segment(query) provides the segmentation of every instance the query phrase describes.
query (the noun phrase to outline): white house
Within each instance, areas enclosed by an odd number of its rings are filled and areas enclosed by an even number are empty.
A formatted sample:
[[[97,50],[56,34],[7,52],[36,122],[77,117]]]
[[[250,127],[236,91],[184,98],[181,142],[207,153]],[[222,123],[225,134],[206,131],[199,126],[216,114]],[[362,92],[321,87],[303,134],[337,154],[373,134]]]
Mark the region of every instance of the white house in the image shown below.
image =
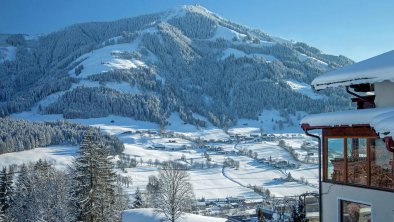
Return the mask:
[[[322,222],[342,221],[353,221],[394,222],[394,147],[393,143],[394,131],[394,50],[383,54],[343,68],[325,74],[318,77],[311,84],[317,90],[322,90],[331,87],[346,87],[347,92],[353,96],[352,102],[357,103],[357,109],[346,111],[310,115],[301,120],[301,126],[308,135],[319,138],[322,156],[320,163],[320,195],[321,204],[320,213]],[[311,134],[310,130],[322,130],[321,138]]]

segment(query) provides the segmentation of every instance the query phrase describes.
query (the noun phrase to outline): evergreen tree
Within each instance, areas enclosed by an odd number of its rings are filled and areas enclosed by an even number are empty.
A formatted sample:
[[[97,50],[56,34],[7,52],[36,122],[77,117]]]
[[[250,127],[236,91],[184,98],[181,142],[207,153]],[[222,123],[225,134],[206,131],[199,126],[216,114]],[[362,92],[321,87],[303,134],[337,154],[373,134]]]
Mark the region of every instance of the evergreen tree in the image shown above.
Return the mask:
[[[99,143],[95,148],[96,158],[95,164],[92,169],[94,177],[93,184],[94,189],[93,194],[93,198],[94,204],[92,209],[94,214],[97,221],[112,221],[114,218],[119,217],[120,212],[113,208],[113,205],[115,201],[115,186],[116,176],[113,170],[114,167],[108,152],[106,148],[103,143]]]
[[[92,136],[92,133],[88,131],[85,135],[79,151],[79,155],[74,162],[74,181],[75,187],[72,194],[76,204],[74,206],[78,213],[77,218],[78,221],[117,221],[120,217],[120,211],[124,209],[119,208],[119,203],[117,203],[123,199],[116,197],[122,194],[116,192],[115,182],[116,178],[113,169],[113,165],[107,149],[102,143]]]
[[[21,165],[15,184],[15,192],[12,192],[12,177],[7,178],[6,187],[4,216],[5,221],[50,221],[61,222],[74,221],[75,219],[74,214],[69,206],[70,201],[68,188],[70,187],[69,181],[67,175],[63,172],[57,170],[51,166],[48,162],[40,160],[37,163],[28,165]],[[12,175],[10,172],[6,175]]]
[[[35,205],[30,202],[32,199],[32,183],[31,178],[28,171],[28,167],[24,164],[20,168],[19,174],[16,179],[15,186],[15,190],[14,195],[9,208],[6,213],[7,220],[12,221],[35,221],[35,217],[36,213],[33,208]]]
[[[92,200],[93,178],[93,174],[92,170],[94,159],[92,158],[94,154],[94,150],[95,146],[92,141],[92,135],[89,130],[84,136],[83,140],[81,144],[78,157],[75,158],[74,164],[74,178],[73,176],[74,184],[74,188],[72,193],[75,203],[75,208],[77,212],[77,221],[93,221],[92,214],[91,216]]]
[[[0,175],[0,222],[4,221],[5,208],[6,192],[6,186],[7,172],[5,167],[4,167]]]
[[[143,207],[143,204],[142,195],[138,186],[137,189],[135,193],[135,200],[133,204],[134,206],[134,208],[139,208]]]
[[[258,218],[258,222],[265,222],[266,221],[262,210],[263,209],[259,208],[257,214]]]

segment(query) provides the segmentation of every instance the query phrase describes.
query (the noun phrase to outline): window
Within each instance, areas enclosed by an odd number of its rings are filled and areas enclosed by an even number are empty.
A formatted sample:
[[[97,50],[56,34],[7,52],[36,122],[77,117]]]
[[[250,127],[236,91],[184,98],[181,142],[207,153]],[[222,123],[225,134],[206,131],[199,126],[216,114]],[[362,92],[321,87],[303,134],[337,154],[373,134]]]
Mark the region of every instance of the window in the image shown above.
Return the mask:
[[[348,137],[344,136],[343,138],[325,136],[325,139],[323,156],[324,172],[323,170],[324,181],[329,182],[372,187],[374,188],[388,190],[394,190],[394,153],[387,150],[385,144],[381,138],[366,138]]]
[[[370,222],[371,220],[371,207],[370,205],[362,204],[344,200],[340,200],[341,214],[341,222]]]
[[[363,138],[347,138],[347,182],[353,184],[368,185],[367,171],[368,167],[367,160],[367,139]]]
[[[344,139],[342,138],[329,138],[327,142],[327,148],[328,146],[327,155],[327,179],[330,180],[338,182],[345,182],[345,177],[344,152]]]
[[[370,152],[371,174],[371,186],[380,188],[384,188],[393,189],[393,153],[389,152],[386,148],[384,142],[380,139],[371,139]]]

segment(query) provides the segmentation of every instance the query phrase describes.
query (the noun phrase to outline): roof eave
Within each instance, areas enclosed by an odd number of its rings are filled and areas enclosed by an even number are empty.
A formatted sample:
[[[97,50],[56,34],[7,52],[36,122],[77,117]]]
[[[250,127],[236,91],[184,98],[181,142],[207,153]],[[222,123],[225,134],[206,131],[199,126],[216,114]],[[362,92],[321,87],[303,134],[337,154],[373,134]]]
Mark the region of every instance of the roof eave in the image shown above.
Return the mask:
[[[302,122],[301,127],[304,131],[310,130],[321,129],[333,128],[337,128],[360,127],[372,127],[368,124],[362,124],[342,125],[329,125],[315,126],[311,126],[311,125],[307,123],[303,123]]]

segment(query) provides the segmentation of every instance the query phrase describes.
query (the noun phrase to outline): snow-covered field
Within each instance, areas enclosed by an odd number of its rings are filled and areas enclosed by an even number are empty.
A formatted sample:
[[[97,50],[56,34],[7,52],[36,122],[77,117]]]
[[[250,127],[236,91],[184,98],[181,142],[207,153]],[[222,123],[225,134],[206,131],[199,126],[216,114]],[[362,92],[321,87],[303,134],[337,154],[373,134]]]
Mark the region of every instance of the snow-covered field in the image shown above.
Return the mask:
[[[37,148],[30,150],[12,153],[8,153],[0,155],[0,168],[5,167],[9,165],[15,164],[19,165],[20,164],[34,162],[38,161],[40,159],[46,160],[53,164],[57,168],[66,170],[71,163],[78,150],[79,147],[75,146],[49,146],[51,147]]]
[[[147,209],[139,209],[127,210],[122,213],[122,221],[125,222],[158,222],[162,221],[164,215],[156,214],[153,209]],[[228,220],[223,218],[208,217],[199,215],[191,214],[185,214],[183,217],[176,221],[183,222],[202,222],[200,221],[209,222],[224,222]]]
[[[77,61],[82,61],[83,68],[81,73],[77,76],[73,69],[68,73],[72,76],[80,78],[85,78],[92,74],[96,74],[107,71],[115,69],[130,69],[140,67],[146,67],[145,63],[137,59],[133,59],[131,60],[119,58],[115,55],[123,52],[127,52],[132,51],[137,49],[139,40],[132,43],[118,44],[107,46],[96,50],[81,56]]]
[[[124,190],[133,195],[137,187],[144,191],[150,175],[157,175],[159,170],[156,166],[147,164],[156,160],[162,161],[173,160],[180,161],[183,155],[189,164],[192,158],[194,162],[205,162],[203,155],[205,151],[209,153],[215,166],[211,168],[195,168],[189,171],[196,198],[213,199],[231,197],[243,197],[247,199],[257,200],[263,198],[246,186],[255,185],[270,189],[271,193],[278,197],[289,195],[295,195],[316,190],[317,178],[318,173],[316,164],[304,164],[298,163],[288,151],[278,145],[278,140],[283,139],[286,144],[298,150],[305,139],[311,142],[310,138],[304,136],[298,126],[286,127],[282,130],[273,130],[274,121],[281,118],[278,112],[266,110],[261,114],[259,120],[253,120],[241,119],[237,125],[229,129],[229,134],[238,134],[247,136],[260,133],[260,128],[264,127],[264,132],[275,135],[276,140],[270,141],[250,141],[237,144],[223,142],[230,140],[230,135],[210,124],[205,128],[198,128],[189,124],[185,124],[179,117],[179,113],[173,113],[169,119],[170,124],[165,130],[170,134],[161,136],[157,133],[160,129],[157,124],[116,116],[110,116],[103,118],[79,119],[73,119],[69,121],[97,127],[110,134],[118,136],[125,144],[125,153],[138,160],[142,159],[143,163],[134,168],[129,168],[124,172],[118,171],[119,174],[132,178],[132,184]],[[70,164],[77,150],[77,147],[54,146],[56,147],[39,148],[23,152],[0,155],[0,166],[16,163],[35,161],[40,158],[52,161],[56,167],[63,168]],[[286,161],[299,164],[301,168],[289,170],[281,170],[255,160],[244,155],[236,154],[242,147],[257,153],[259,158],[271,159],[275,161]],[[13,118],[19,118],[37,121],[44,121],[62,119],[62,115],[41,115],[32,111],[12,115]],[[212,139],[216,142],[208,142],[207,145],[223,147],[223,152],[209,151],[205,148],[198,148],[194,141],[197,137],[208,141]],[[284,182],[278,178],[285,178],[289,171],[295,179],[305,178],[311,185],[307,185],[295,182]],[[223,168],[223,161],[228,157],[240,162],[240,166],[238,170],[229,167]],[[165,149],[154,149],[158,145],[165,146]],[[151,134],[147,132],[157,132]],[[295,115],[292,119],[296,120]]]

